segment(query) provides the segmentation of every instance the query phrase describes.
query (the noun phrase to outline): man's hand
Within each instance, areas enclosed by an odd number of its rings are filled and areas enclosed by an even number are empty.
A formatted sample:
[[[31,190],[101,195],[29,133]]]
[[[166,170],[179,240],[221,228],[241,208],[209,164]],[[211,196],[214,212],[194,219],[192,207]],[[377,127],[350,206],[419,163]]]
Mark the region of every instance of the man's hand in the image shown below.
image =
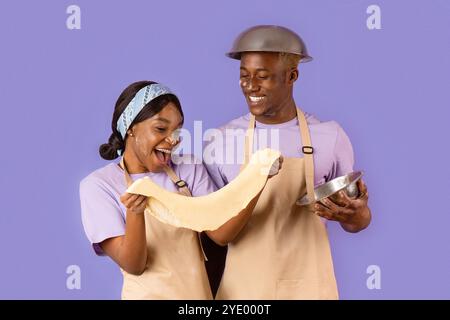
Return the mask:
[[[368,197],[369,197],[367,188],[365,184],[361,179],[356,183],[361,194],[355,199],[350,199],[344,191],[339,192],[337,200],[332,200],[328,198],[323,199],[314,205],[314,209],[316,214],[328,220],[341,222],[340,223],[343,229],[349,232],[358,232],[366,228],[369,224],[371,220],[371,215],[370,210],[368,207]]]
[[[279,155],[281,156],[273,163],[271,168],[270,169],[269,173],[268,178],[270,178],[278,174],[278,173],[282,168],[282,164],[284,159],[283,156]]]

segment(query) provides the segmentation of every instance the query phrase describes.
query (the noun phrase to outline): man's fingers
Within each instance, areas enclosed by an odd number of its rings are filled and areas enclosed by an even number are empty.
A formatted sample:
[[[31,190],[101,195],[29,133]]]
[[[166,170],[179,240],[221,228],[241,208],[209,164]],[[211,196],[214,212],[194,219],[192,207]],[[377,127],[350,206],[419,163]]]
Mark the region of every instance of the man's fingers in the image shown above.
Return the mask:
[[[346,203],[345,207],[346,206],[347,206],[351,204],[352,200],[348,195],[347,192],[346,192],[342,190],[341,192],[340,190],[341,201],[342,199],[344,203]]]
[[[269,171],[268,177],[270,178],[278,174],[278,173],[281,169],[282,165],[282,156],[279,157],[279,158],[275,160],[275,161],[272,165]]]
[[[326,207],[322,204],[318,202],[318,203],[315,204],[314,209],[314,213],[321,217],[331,221],[343,221],[344,219]]]
[[[314,206],[315,213],[320,216],[329,220],[332,220],[333,216],[333,214],[330,209],[323,204],[319,202],[316,202]]]
[[[334,202],[327,198],[321,200],[322,204],[331,211],[333,215],[336,216],[338,221],[344,220],[348,218],[348,216],[349,216],[353,215],[354,211],[352,209],[352,205],[351,205],[347,207],[342,207],[338,205],[337,206]],[[354,200],[350,200],[350,202],[352,201]]]
[[[325,198],[319,201],[326,207],[333,211],[338,211],[338,207],[334,202],[327,198]]]
[[[330,213],[325,209],[321,208],[318,206],[316,206],[314,210],[314,213],[323,218],[328,219],[326,220],[331,220],[332,214]]]
[[[357,181],[357,185],[360,192],[360,194],[367,194],[368,196],[368,190],[366,185],[362,179],[361,179]]]
[[[279,171],[282,167],[282,165],[284,160],[283,156],[280,155],[279,160]]]
[[[342,190],[337,193],[337,194],[332,197],[334,198],[326,198],[329,200],[333,203],[338,207],[343,208],[351,207],[352,205],[352,199],[350,199],[345,191]]]

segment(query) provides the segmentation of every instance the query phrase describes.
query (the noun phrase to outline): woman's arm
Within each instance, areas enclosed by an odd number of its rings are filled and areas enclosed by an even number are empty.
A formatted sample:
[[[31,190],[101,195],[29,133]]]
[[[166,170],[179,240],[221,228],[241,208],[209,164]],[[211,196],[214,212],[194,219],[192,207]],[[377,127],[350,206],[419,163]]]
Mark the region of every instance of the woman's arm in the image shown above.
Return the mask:
[[[116,262],[122,269],[131,274],[138,275],[142,274],[145,270],[147,259],[147,251],[144,212],[148,197],[126,193],[121,196],[121,201],[127,209],[126,216],[126,224],[125,235],[107,239],[100,243],[100,245],[104,252]]]

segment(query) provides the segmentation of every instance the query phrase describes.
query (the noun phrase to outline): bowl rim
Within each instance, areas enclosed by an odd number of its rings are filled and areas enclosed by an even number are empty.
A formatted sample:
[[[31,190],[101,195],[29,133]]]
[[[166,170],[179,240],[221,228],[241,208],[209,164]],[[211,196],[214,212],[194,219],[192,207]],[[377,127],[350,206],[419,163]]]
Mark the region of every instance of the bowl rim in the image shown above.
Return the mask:
[[[314,190],[314,195],[315,199],[314,203],[330,196],[344,189],[353,183],[357,182],[364,175],[364,171],[353,171],[347,174],[337,177],[329,181],[318,186]],[[296,204],[302,206],[311,204],[306,193],[304,196],[296,201]],[[327,189],[331,186],[332,192],[324,193],[326,194],[321,194],[322,189]]]

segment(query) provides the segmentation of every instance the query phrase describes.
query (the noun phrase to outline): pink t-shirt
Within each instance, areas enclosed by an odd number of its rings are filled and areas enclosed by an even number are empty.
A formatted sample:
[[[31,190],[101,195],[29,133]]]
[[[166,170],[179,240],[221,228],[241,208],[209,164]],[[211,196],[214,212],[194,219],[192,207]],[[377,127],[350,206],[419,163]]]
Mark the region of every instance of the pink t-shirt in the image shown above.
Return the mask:
[[[126,209],[120,201],[120,196],[124,193],[127,188],[123,170],[118,165],[118,163],[111,163],[93,172],[82,180],[80,184],[80,193],[82,220],[85,232],[95,251],[99,255],[103,255],[103,252],[98,244],[109,238],[125,235]],[[192,164],[182,164],[178,165],[172,164],[172,167],[178,176],[186,182],[193,196],[199,196],[206,195],[216,190],[214,184],[209,177],[205,167],[201,164],[194,164],[194,159],[191,160]],[[163,188],[173,192],[177,192],[177,188],[165,172],[157,173],[150,173],[132,174],[131,176],[133,180],[148,176],[157,184]]]

